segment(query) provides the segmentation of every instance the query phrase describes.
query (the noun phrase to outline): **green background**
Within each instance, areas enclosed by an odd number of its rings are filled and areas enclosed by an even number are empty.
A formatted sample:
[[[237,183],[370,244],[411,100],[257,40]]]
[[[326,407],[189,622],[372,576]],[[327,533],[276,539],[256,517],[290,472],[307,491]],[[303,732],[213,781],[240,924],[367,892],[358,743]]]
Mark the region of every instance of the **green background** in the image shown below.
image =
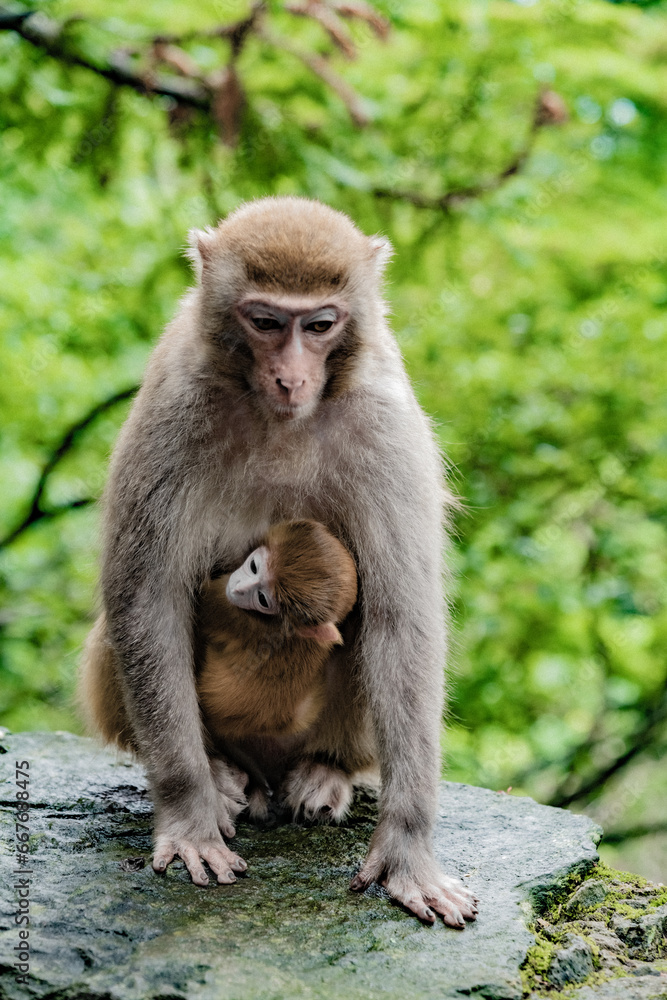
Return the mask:
[[[607,860],[660,880],[667,867],[666,679],[667,667],[667,313],[667,11],[660,5],[612,4],[597,0],[377,3],[390,31],[384,41],[363,17],[336,20],[333,39],[319,22],[270,2],[246,35],[234,61],[244,102],[220,86],[232,46],[208,31],[248,15],[244,3],[154,0],[132,10],[117,0],[53,0],[38,9],[63,29],[51,54],[0,22],[0,322],[2,341],[1,415],[0,702],[3,723],[12,729],[81,729],[73,699],[76,664],[94,613],[98,550],[98,508],[110,450],[129,403],[112,399],[139,383],[150,349],[192,278],[182,254],[188,228],[211,224],[245,199],[278,192],[311,195],[349,213],[365,231],[387,234],[396,248],[386,289],[399,342],[422,404],[434,419],[463,508],[456,525],[454,602],[458,637],[450,677],[450,718],[445,746],[448,777],[585,809],[607,828]],[[124,59],[138,78],[184,80],[152,43],[166,32],[189,36],[173,43],[218,100],[217,113],[115,84],[80,61],[104,71]]]

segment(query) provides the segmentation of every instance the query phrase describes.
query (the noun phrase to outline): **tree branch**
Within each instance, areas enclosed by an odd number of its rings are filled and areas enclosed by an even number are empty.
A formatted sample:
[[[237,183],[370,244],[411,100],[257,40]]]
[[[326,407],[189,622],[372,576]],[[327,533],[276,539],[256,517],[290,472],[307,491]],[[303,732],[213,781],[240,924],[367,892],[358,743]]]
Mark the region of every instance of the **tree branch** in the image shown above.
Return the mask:
[[[667,821],[660,821],[653,823],[639,824],[633,827],[611,831],[605,831],[602,839],[602,843],[607,844],[619,844],[631,839],[635,839],[653,834],[658,834],[667,832]]]
[[[255,27],[258,18],[266,9],[266,4],[263,0],[259,0],[252,5],[251,11],[247,18],[228,25],[220,25],[210,29],[200,29],[178,34],[161,34],[154,40],[159,43],[181,44],[198,39],[210,38],[222,38],[230,40],[234,55],[238,54],[248,33]]]
[[[667,718],[667,693],[660,702],[647,712],[642,724],[635,730],[625,751],[591,776],[581,782],[573,792],[567,791],[571,776],[567,777],[556,790],[549,800],[550,805],[564,807],[580,799],[590,795],[606,783],[610,778],[628,765],[636,756],[645,751]],[[594,749],[597,743],[592,742],[578,747],[577,754]]]
[[[371,193],[378,198],[407,201],[419,208],[425,208],[447,212],[453,206],[478,197],[500,187],[505,181],[518,173],[525,163],[532,149],[536,128],[532,127],[530,135],[530,141],[521,152],[517,154],[507,167],[498,174],[489,179],[470,186],[453,189],[439,196],[432,197],[415,191],[379,187],[372,189]]]
[[[478,197],[498,188],[507,180],[519,173],[525,164],[532,151],[538,131],[544,126],[561,124],[567,120],[567,111],[561,97],[552,91],[543,91],[538,96],[535,102],[532,120],[524,147],[501,172],[486,180],[481,181],[476,184],[454,189],[439,196],[432,197],[416,191],[379,187],[370,190],[375,197],[406,201],[418,207],[447,212],[453,206]]]
[[[258,28],[256,34],[271,46],[282,50],[299,60],[335,92],[345,105],[353,121],[357,126],[362,127],[369,123],[369,117],[364,108],[362,100],[355,90],[341,77],[334,71],[324,57],[312,54],[294,46],[286,37],[274,35],[262,28]]]
[[[102,414],[118,403],[128,399],[136,393],[138,387],[134,386],[117,393],[96,405],[82,418],[66,431],[44,466],[41,473],[27,513],[18,525],[0,540],[0,549],[12,544],[21,534],[38,521],[55,517],[70,510],[85,506],[93,502],[93,498],[84,498],[51,508],[43,509],[42,502],[49,477],[59,463],[71,449],[77,439],[88,426]]]
[[[15,13],[0,7],[0,30],[12,30],[36,47],[63,63],[88,69],[118,86],[127,86],[142,94],[152,93],[170,97],[176,101],[206,111],[210,110],[210,95],[202,84],[191,79],[152,73],[145,76],[135,71],[129,54],[122,52],[112,53],[106,65],[98,64],[69,48],[67,44],[65,26],[50,18],[40,11],[31,11]]]
[[[0,5],[0,30],[12,30],[36,47],[63,63],[88,69],[118,86],[127,86],[142,94],[158,94],[214,115],[216,94],[203,70],[198,77],[192,68],[183,73],[185,53],[180,53],[178,75],[160,74],[151,69],[139,71],[130,51],[121,48],[109,55],[106,63],[95,62],[68,45],[66,34],[67,23],[59,23],[39,11],[23,11],[16,13]],[[221,25],[209,30],[191,32],[180,35],[160,34],[148,42],[148,49],[152,48],[153,58],[168,46],[183,43],[198,37],[225,38],[230,41],[233,61],[238,56],[248,35],[252,32],[272,45],[290,53],[324,81],[343,101],[356,125],[365,126],[369,120],[361,99],[351,86],[334,71],[324,57],[301,50],[285,38],[271,35],[263,30],[260,22],[266,8],[263,0],[257,0],[248,17],[229,25]]]

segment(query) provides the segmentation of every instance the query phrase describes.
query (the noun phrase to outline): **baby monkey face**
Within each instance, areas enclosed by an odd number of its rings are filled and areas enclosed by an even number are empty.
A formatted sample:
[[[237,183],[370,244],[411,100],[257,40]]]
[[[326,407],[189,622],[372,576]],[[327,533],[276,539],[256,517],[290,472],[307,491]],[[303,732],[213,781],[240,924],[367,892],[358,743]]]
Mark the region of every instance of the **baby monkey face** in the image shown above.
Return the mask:
[[[226,588],[226,595],[231,604],[246,610],[252,610],[271,615],[278,615],[279,609],[274,593],[274,580],[270,565],[270,553],[267,546],[260,546],[251,552],[242,565],[230,575]]]

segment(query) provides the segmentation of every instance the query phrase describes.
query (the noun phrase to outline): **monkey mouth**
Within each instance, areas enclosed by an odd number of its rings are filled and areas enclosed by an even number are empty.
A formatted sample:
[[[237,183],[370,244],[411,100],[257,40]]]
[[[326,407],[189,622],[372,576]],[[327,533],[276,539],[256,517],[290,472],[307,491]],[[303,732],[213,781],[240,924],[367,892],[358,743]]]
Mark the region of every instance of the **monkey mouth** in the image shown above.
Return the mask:
[[[312,411],[312,400],[295,403],[275,402],[272,408],[273,414],[277,419],[287,421],[297,420],[309,415]]]

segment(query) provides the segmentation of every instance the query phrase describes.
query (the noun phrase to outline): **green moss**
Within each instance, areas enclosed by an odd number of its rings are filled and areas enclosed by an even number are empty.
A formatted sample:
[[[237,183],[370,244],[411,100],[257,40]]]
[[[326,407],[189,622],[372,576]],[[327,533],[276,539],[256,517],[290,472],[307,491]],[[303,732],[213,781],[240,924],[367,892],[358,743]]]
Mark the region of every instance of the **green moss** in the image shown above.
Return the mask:
[[[599,861],[596,866],[596,877],[600,878],[606,881],[620,881],[624,883],[629,883],[639,888],[645,888],[649,883],[643,876],[633,873],[619,871],[612,868],[602,861]]]
[[[546,976],[550,967],[555,949],[554,944],[548,940],[542,934],[535,930],[537,940],[534,946],[530,948],[521,967],[522,982],[524,995],[543,989],[547,986]]]
[[[622,902],[623,896],[619,893],[614,893],[609,896],[605,904],[606,907],[613,906],[613,914],[631,918],[637,918],[647,911],[643,908],[633,907]]]
[[[600,952],[597,945],[581,924],[582,918],[600,919],[608,924],[614,915],[637,918],[667,901],[667,887],[654,887],[642,876],[615,870],[600,861],[592,867],[571,873],[551,893],[547,905],[541,908],[541,916],[529,927],[537,939],[535,944],[529,951],[521,969],[524,995],[554,996],[554,988],[547,978],[554,952],[568,934],[574,934],[585,939],[591,948],[595,970],[584,983],[592,986],[610,979],[629,975],[627,967],[620,965],[617,970],[601,969]],[[582,884],[591,877],[604,882],[608,890],[607,896],[602,902],[589,906],[578,906],[572,914],[568,912],[566,905]],[[648,906],[642,908],[631,905],[627,900],[632,898],[640,889]],[[583,983],[557,994],[564,999],[576,997]]]
[[[551,923],[557,922],[561,917],[561,911],[564,904],[568,901],[584,880],[595,876],[597,872],[596,863],[584,862],[575,867],[560,879],[550,884],[546,893],[542,887],[532,893],[532,901],[536,911]]]

